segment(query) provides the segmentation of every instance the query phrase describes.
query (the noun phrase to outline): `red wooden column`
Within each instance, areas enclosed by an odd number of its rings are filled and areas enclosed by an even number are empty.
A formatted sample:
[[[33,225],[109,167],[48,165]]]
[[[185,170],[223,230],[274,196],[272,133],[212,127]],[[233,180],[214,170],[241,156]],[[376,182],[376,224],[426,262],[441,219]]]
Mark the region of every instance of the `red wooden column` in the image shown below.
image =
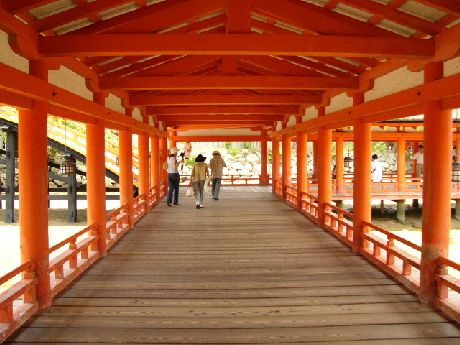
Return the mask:
[[[292,155],[291,142],[291,138],[287,135],[283,135],[282,140],[282,194],[283,200],[286,200],[286,187],[291,185],[291,159]],[[286,122],[283,122],[283,129],[285,129],[287,124]]]
[[[96,224],[98,235],[98,247],[100,255],[103,256],[107,254],[106,216],[106,210],[105,167],[105,121],[100,119],[96,119],[94,124],[87,124],[86,129],[87,155],[86,159],[87,169],[87,195],[88,209],[87,213],[88,221],[88,225]],[[101,93],[95,93],[93,99],[95,103],[105,106],[105,94]]]
[[[151,185],[156,193],[160,192],[159,185],[160,187],[160,170],[161,168],[159,162],[159,158],[160,154],[159,149],[159,138],[157,135],[153,135],[150,139],[151,151],[151,158],[150,162],[151,166],[150,168],[151,172]],[[157,198],[159,195],[157,193]]]
[[[132,152],[132,133],[130,129],[119,131],[119,149],[120,173],[119,177],[120,193],[120,201],[121,205],[125,205],[128,207],[129,215],[129,225],[131,229],[134,225],[134,204],[133,191]],[[126,107],[126,116],[132,116],[132,109]]]
[[[318,173],[319,165],[318,161],[319,157],[318,148],[318,141],[314,141],[312,142],[313,146],[313,171],[312,178],[314,179],[318,179]]]
[[[269,183],[269,178],[267,170],[268,158],[268,143],[267,132],[265,129],[261,131],[261,166],[260,185],[268,185]]]
[[[353,241],[352,248],[354,252],[360,252],[362,248],[362,231],[361,222],[366,221],[371,222],[371,127],[370,123],[365,123],[357,120],[354,125],[354,168],[353,191],[353,220],[354,224],[353,231]],[[358,105],[364,101],[364,93],[358,93],[353,96],[353,101],[354,105]]]
[[[276,193],[276,186],[279,181],[280,177],[280,150],[279,139],[273,136],[272,141],[272,191]]]
[[[422,228],[422,249],[420,279],[420,299],[425,302],[431,302],[437,296],[445,296],[446,290],[440,291],[436,289],[435,279],[436,267],[436,260],[440,257],[448,257],[449,234],[451,226],[451,210],[450,201],[451,197],[452,131],[452,119],[451,110],[442,110],[441,101],[433,101],[425,104],[424,125],[424,170]],[[425,83],[438,79],[443,77],[443,63],[430,63],[425,68]]]
[[[406,140],[403,138],[399,138],[397,144],[397,183],[398,191],[403,192],[401,191],[405,191],[406,187],[406,161],[405,157],[406,153],[405,151],[406,145]]]
[[[143,133],[138,136],[138,143],[139,165],[139,195],[145,194],[144,195],[148,196],[150,187],[149,174],[149,139],[147,134]],[[148,118],[144,118],[144,123],[148,123]]]
[[[297,139],[297,207],[300,212],[302,205],[302,197],[303,193],[308,193],[308,183],[307,160],[307,134],[298,131],[296,135]]]
[[[317,161],[318,163],[318,191],[319,213],[319,224],[324,226],[325,220],[325,212],[327,209],[326,204],[331,203],[332,193],[331,155],[332,137],[332,131],[323,127],[320,127],[318,133],[318,150],[319,156]],[[325,116],[325,108],[321,106],[318,110],[318,116],[320,117]]]
[[[344,141],[342,135],[338,134],[336,141],[336,192],[339,193],[343,193],[344,189]]]
[[[165,137],[161,137],[160,140],[160,153],[161,151],[160,160],[160,166],[162,166],[164,162],[166,162],[167,157],[168,153],[167,144],[167,138]],[[162,167],[161,172],[162,173],[161,178],[163,182],[163,193],[167,195],[168,189],[168,174]]]
[[[49,306],[52,300],[50,288],[49,263],[48,212],[48,178],[47,155],[47,103],[42,101],[33,101],[31,109],[19,111],[19,199],[20,204],[19,213],[21,256],[22,262],[33,261],[35,265],[37,276],[37,299],[42,309]],[[48,77],[48,69],[43,61],[30,61],[30,74],[47,81]],[[34,296],[25,296],[29,302],[34,302]]]

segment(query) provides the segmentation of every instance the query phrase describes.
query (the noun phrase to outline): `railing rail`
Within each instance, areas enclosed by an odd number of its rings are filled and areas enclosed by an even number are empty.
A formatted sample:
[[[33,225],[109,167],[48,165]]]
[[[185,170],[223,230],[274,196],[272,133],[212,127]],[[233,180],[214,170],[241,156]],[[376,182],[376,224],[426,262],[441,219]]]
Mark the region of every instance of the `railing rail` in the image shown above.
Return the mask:
[[[0,311],[0,343],[7,338],[38,310],[38,303],[36,299],[36,280],[34,272],[34,266],[32,261],[28,261],[0,278]]]
[[[348,246],[351,247],[353,240],[353,215],[350,213],[334,205],[328,203],[324,205],[324,228]]]
[[[362,254],[386,272],[418,294],[420,286],[420,266],[421,246],[369,222],[362,222],[361,226],[363,239],[363,250]],[[417,272],[412,272],[414,268]]]
[[[54,256],[49,262],[50,281],[52,294],[54,296],[58,293],[85,270],[100,256],[97,245],[98,237],[96,225],[91,225],[57,244],[53,246],[49,249],[49,255]]]
[[[303,192],[301,195],[301,200],[300,209],[299,211],[306,216],[311,220],[316,223],[320,222],[319,221],[319,207],[317,198],[314,195]]]
[[[109,249],[128,231],[129,227],[129,212],[128,207],[125,205],[119,208],[114,210],[107,214],[106,219],[106,234],[107,248]]]
[[[435,306],[444,312],[444,313],[458,322],[460,322],[460,309],[458,297],[460,292],[460,279],[457,278],[460,276],[460,264],[441,256],[437,261],[437,269],[435,278],[436,282],[436,297],[434,303]],[[456,300],[453,298],[453,294],[457,296]],[[452,271],[456,271],[455,276]]]
[[[147,198],[145,194],[140,195],[134,199],[134,223],[136,223],[144,216],[147,211]]]

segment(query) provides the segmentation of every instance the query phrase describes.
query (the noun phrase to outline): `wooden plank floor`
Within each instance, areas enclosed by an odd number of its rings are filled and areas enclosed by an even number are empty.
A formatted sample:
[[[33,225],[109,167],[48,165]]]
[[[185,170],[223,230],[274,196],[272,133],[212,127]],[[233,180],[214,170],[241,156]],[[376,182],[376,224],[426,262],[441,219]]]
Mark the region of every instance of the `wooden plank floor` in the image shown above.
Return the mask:
[[[112,249],[110,253],[56,300],[54,305],[32,320],[26,328],[19,331],[9,341],[13,344],[45,344],[49,343],[76,344],[233,344],[360,344],[449,345],[460,344],[460,330],[427,307],[418,303],[416,298],[299,214],[272,196],[268,189],[254,187],[244,188],[225,187],[220,201],[205,199],[205,209],[195,210],[192,198],[182,197],[180,206],[169,208],[163,203],[149,214]]]

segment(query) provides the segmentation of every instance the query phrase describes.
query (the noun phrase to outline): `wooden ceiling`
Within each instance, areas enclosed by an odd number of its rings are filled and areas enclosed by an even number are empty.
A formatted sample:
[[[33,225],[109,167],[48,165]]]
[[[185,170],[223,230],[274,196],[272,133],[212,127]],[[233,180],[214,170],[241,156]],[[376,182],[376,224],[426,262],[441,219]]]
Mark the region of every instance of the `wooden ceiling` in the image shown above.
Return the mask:
[[[435,49],[432,37],[460,24],[460,1],[456,0],[159,0],[30,0],[0,0],[1,7],[24,22],[38,34],[38,51],[43,56],[64,61],[72,59],[84,64],[99,76],[98,88],[109,91],[117,90],[128,97],[130,106],[142,107],[145,115],[153,115],[157,121],[163,121],[170,127],[191,126],[214,128],[220,124],[224,127],[267,128],[291,115],[302,115],[304,107],[323,104],[333,95],[358,90],[360,75],[390,61],[403,64],[432,57]]]

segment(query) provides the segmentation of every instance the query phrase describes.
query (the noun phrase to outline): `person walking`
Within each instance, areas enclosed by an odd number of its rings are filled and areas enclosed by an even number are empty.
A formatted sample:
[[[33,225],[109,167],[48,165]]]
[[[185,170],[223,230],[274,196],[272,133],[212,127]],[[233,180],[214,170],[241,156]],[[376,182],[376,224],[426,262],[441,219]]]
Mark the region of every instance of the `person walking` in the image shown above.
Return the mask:
[[[204,189],[206,178],[209,174],[208,170],[208,166],[205,162],[206,158],[200,153],[195,159],[195,163],[192,169],[191,176],[191,183],[192,185],[197,209],[204,207],[203,202],[204,204]]]
[[[171,148],[166,162],[166,168],[168,175],[168,188],[167,205],[172,208],[173,200],[175,205],[179,205],[179,187],[180,175],[178,171],[178,168],[182,161],[178,161],[176,156],[178,151],[177,148]],[[174,201],[173,199],[174,195]]]
[[[423,175],[424,154],[424,148],[422,144],[418,145],[418,150],[415,154],[411,156],[411,159],[416,161],[416,167],[417,177],[422,177]]]
[[[209,168],[211,169],[212,189],[212,195],[214,200],[218,200],[220,191],[221,183],[223,172],[223,168],[227,166],[221,155],[219,151],[213,151],[213,154],[212,152],[213,157],[210,161]]]
[[[372,182],[382,182],[383,176],[383,166],[381,162],[379,161],[377,153],[372,155],[371,170],[371,174]]]

